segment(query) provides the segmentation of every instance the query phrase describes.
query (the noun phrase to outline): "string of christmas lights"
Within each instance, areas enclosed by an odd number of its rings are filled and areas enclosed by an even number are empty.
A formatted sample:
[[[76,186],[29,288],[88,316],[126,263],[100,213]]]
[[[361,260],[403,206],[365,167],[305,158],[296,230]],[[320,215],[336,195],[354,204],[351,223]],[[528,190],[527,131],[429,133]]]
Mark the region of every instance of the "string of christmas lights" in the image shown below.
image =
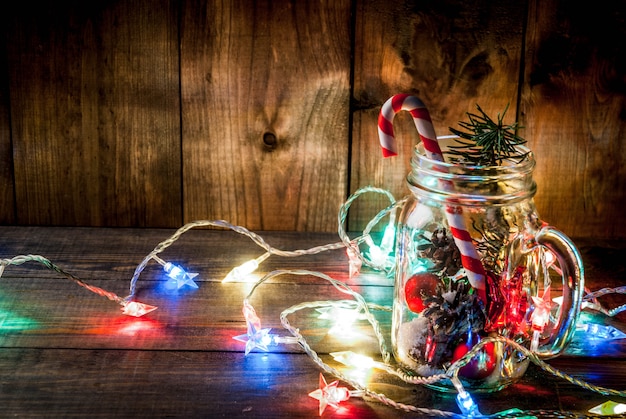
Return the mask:
[[[583,299],[583,304],[588,304],[588,308],[593,309],[602,313],[607,316],[611,317],[615,316],[621,312],[626,310],[626,304],[621,305],[616,307],[612,309],[605,309],[602,305],[598,303],[597,299],[600,297],[611,294],[626,294],[626,286],[620,286],[622,287],[610,288],[605,288],[598,290],[594,292],[589,292]]]
[[[320,372],[319,388],[308,394],[319,401],[320,416],[328,406],[335,407],[353,397],[364,397],[400,410],[431,416],[448,417],[532,417],[539,414],[543,417],[578,417],[573,413],[544,411],[523,411],[515,408],[491,415],[481,415],[477,406],[458,378],[459,370],[471,362],[486,345],[500,342],[510,346],[546,372],[590,391],[609,396],[626,397],[626,392],[592,385],[555,369],[537,357],[533,351],[508,338],[493,336],[483,338],[464,355],[449,366],[445,373],[428,376],[414,376],[393,363],[384,335],[373,311],[391,311],[390,307],[371,304],[346,284],[323,273],[305,270],[278,270],[266,274],[254,284],[242,304],[247,332],[233,338],[245,343],[245,355],[256,349],[267,351],[276,345],[299,345],[322,371],[338,379],[329,383]],[[187,272],[184,268],[166,261],[158,255],[175,242],[187,231],[200,227],[211,227],[228,229],[247,237],[264,250],[263,254],[235,268],[224,278],[224,282],[246,281],[245,277],[270,256],[293,257],[315,254],[344,248],[350,256],[351,273],[353,266],[362,263],[389,276],[394,270],[393,244],[395,235],[395,212],[404,205],[405,200],[396,201],[390,193],[379,188],[365,187],[355,192],[339,209],[338,218],[340,242],[298,250],[283,250],[272,247],[260,236],[243,227],[233,225],[223,220],[191,222],[178,229],[172,236],[158,244],[137,266],[130,281],[129,294],[124,298],[98,287],[91,285],[62,269],[44,257],[37,255],[23,255],[0,260],[0,278],[7,266],[36,262],[66,277],[86,289],[121,305],[124,314],[138,317],[153,311],[156,307],[134,301],[140,274],[151,260],[161,265],[168,277],[168,287],[179,288],[185,286],[199,288],[194,279],[198,274]],[[329,354],[339,363],[358,368],[374,368],[412,385],[426,385],[449,379],[457,391],[457,404],[461,413],[450,412],[400,403],[371,389],[324,362],[309,344],[298,328],[291,325],[287,317],[304,309],[315,309],[324,315],[334,313],[328,317],[351,320],[344,327],[350,328],[355,321],[365,320],[369,323],[378,342],[381,361],[347,351]],[[256,289],[267,280],[280,275],[313,276],[330,283],[337,291],[352,298],[333,301],[314,301],[304,302],[285,309],[280,316],[280,323],[292,336],[281,336],[271,333],[271,328],[264,328],[250,301]],[[351,204],[364,193],[381,193],[389,199],[390,205],[381,211],[369,222],[361,235],[351,240],[345,230],[345,224]],[[583,299],[583,306],[612,317],[626,310],[626,304],[612,309],[605,308],[597,299],[608,294],[626,294],[626,286],[589,292]],[[537,306],[542,307],[533,322],[538,331],[542,329],[551,303],[538,298]],[[620,414],[624,412],[624,405],[610,401],[598,407],[599,411]],[[375,243],[371,232],[387,215],[389,219],[379,244]],[[622,334],[603,330],[607,339],[626,337]],[[600,326],[595,324],[580,329],[598,331]],[[338,385],[340,381],[348,384],[353,390]]]
[[[61,274],[88,290],[100,296],[102,296],[121,305],[124,314],[136,317],[140,317],[148,313],[157,309],[157,307],[121,298],[114,293],[89,284],[77,277],[67,272],[59,267],[43,256],[37,255],[22,255],[11,258],[0,260],[0,278],[6,267],[12,265],[20,265],[29,262],[36,262],[51,270]]]
[[[462,412],[462,417],[487,417],[491,418],[504,417],[526,417],[539,414],[543,417],[566,417],[564,412],[509,410],[492,415],[481,415],[476,405],[467,391],[465,391],[458,377],[459,371],[481,353],[484,346],[495,343],[501,343],[507,345],[527,358],[543,370],[559,378],[586,389],[604,395],[611,396],[626,397],[626,392],[593,385],[558,370],[542,360],[531,350],[510,339],[499,336],[485,337],[463,356],[453,363],[444,374],[439,374],[426,377],[418,377],[404,372],[401,368],[393,366],[390,361],[391,357],[387,349],[384,336],[381,332],[379,323],[371,313],[371,306],[357,293],[344,283],[320,272],[299,270],[277,270],[267,274],[255,284],[244,300],[244,316],[248,325],[247,343],[258,341],[257,329],[253,325],[255,321],[260,322],[256,314],[249,316],[251,306],[250,300],[257,287],[267,280],[280,275],[311,275],[328,281],[340,292],[353,296],[356,310],[362,311],[370,324],[378,341],[383,362],[376,362],[369,358],[356,354],[349,360],[351,354],[335,356],[335,360],[343,358],[342,362],[350,366],[376,368],[396,377],[408,384],[419,385],[432,384],[446,379],[451,381],[458,392],[457,403]],[[280,315],[281,325],[293,335],[297,341],[288,341],[289,344],[298,343],[320,369],[346,383],[356,390],[361,397],[365,396],[397,409],[430,416],[457,417],[456,413],[414,406],[397,402],[380,393],[373,392],[365,386],[325,363],[319,355],[313,350],[299,330],[291,325],[287,317],[302,309],[332,306],[338,303],[345,307],[346,302],[321,301],[298,304],[284,310]],[[326,405],[333,406],[339,403],[336,399],[334,403],[320,399],[320,415]],[[260,349],[268,351],[267,345],[254,345]],[[324,389],[320,388],[315,398],[324,393]],[[390,307],[375,307],[389,312]],[[332,393],[327,396],[332,400]],[[242,341],[241,336],[235,338]]]

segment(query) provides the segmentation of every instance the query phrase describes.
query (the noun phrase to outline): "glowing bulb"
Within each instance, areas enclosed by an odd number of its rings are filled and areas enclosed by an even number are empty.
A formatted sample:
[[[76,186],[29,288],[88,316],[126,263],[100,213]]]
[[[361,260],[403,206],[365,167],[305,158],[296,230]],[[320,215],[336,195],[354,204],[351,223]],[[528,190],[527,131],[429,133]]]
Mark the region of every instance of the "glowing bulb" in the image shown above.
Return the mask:
[[[354,381],[359,383],[363,386],[366,386],[371,377],[374,369],[384,371],[390,374],[395,374],[395,368],[382,362],[379,362],[368,356],[357,354],[351,351],[342,351],[330,353],[334,360],[344,365],[349,368],[344,373]]]
[[[122,310],[123,314],[136,317],[140,317],[157,309],[157,307],[155,306],[145,304],[134,301],[130,301],[132,302],[127,302],[123,304]]]
[[[362,259],[358,256],[357,251],[350,247],[347,247],[346,250],[349,262],[349,274],[350,278],[354,278],[355,276],[359,275],[362,265]]]
[[[601,404],[589,410],[589,412],[594,414],[601,415],[614,415],[626,413],[626,404],[613,402],[614,401],[608,401]]]
[[[537,330],[541,333],[548,322],[550,315],[550,311],[552,303],[550,299],[550,288],[549,286],[545,288],[542,299],[536,296],[531,297],[534,304],[534,309],[531,318],[532,326],[533,330]]]
[[[471,417],[482,416],[478,409],[478,407],[473,400],[468,392],[465,391],[458,377],[452,377],[451,380],[458,392],[456,399],[457,404],[462,413],[466,417]]]
[[[551,267],[556,261],[556,257],[552,251],[545,249],[544,256],[545,254],[545,263],[547,268]]]
[[[480,416],[480,412],[478,410],[477,406],[471,397],[468,392],[458,393],[456,400],[457,404],[465,417],[471,417]]]
[[[547,249],[543,248],[544,262],[546,269],[552,269],[557,273],[562,276],[563,274],[562,270],[560,268],[556,263],[557,262],[557,258],[555,254],[551,251]]]
[[[170,279],[166,282],[166,287],[172,289],[179,289],[185,285],[188,285],[193,288],[198,288],[198,286],[193,280],[199,273],[188,273],[181,267],[168,262],[163,267],[164,270],[168,275]]]
[[[297,337],[282,337],[269,333],[272,328],[258,328],[253,324],[248,324],[247,333],[233,337],[235,340],[246,343],[245,350],[246,357],[253,349],[257,348],[268,353],[270,346],[275,346],[281,344],[295,344],[299,343]]]
[[[338,387],[338,380],[334,381],[329,384],[328,385],[324,377],[320,372],[319,388],[309,393],[309,396],[315,399],[319,400],[319,415],[321,416],[328,405],[336,409],[340,403],[347,400],[351,397],[360,397],[363,393],[360,391],[349,390],[345,387]]]
[[[368,246],[368,250],[369,258],[373,264],[378,266],[385,267],[391,264],[389,257],[389,250],[384,250],[380,247],[374,243],[370,236],[365,237],[365,241]]]
[[[597,306],[586,301],[581,302],[581,310],[583,310],[587,308],[597,309]],[[563,304],[563,296],[559,296],[552,299],[552,302],[560,306],[561,305]]]
[[[250,260],[232,269],[228,274],[221,282],[240,282],[245,281],[246,277],[255,271],[262,262],[269,257],[270,253],[265,253],[265,254],[256,259]]]
[[[281,337],[269,333],[272,328],[261,328],[261,323],[252,305],[246,300],[244,300],[243,312],[247,325],[247,333],[233,337],[235,340],[246,343],[245,350],[245,355],[248,355],[250,351],[256,348],[268,352],[270,345],[289,344],[298,343],[298,339],[294,337]]]
[[[605,340],[622,339],[626,338],[626,334],[620,330],[614,327],[595,323],[586,323],[582,324],[577,324],[577,331],[581,331],[587,333],[589,339],[603,339]]]
[[[353,337],[352,335],[358,334],[353,329],[354,323],[358,320],[365,319],[365,316],[359,311],[360,310],[336,307],[317,309],[317,311],[321,313],[318,318],[320,319],[331,320],[334,322],[333,326],[330,328],[328,333],[332,335],[346,337]]]
[[[550,311],[552,303],[550,299],[550,288],[549,286],[544,289],[543,297],[541,298],[533,295],[532,300],[535,306],[531,318],[533,334],[531,341],[530,350],[534,352],[538,349],[540,336],[549,320],[550,316]]]
[[[232,338],[235,340],[246,343],[245,350],[245,355],[248,355],[253,349],[257,348],[266,352],[269,350],[268,347],[272,342],[272,337],[269,333],[271,328],[258,329],[254,324],[248,323],[247,334],[239,335]]]
[[[343,364],[347,366],[356,368],[361,369],[369,369],[379,367],[379,369],[386,369],[384,365],[380,365],[376,362],[370,357],[363,355],[357,354],[351,351],[342,351],[340,352],[336,352],[330,353],[334,360]]]
[[[395,241],[395,231],[394,220],[392,219],[389,223],[385,229],[382,240],[381,239],[381,244],[380,248],[388,254],[393,250],[393,246]]]
[[[379,247],[375,245],[374,245],[369,248],[369,254],[371,259],[374,264],[382,266],[385,264],[387,258],[387,254]]]

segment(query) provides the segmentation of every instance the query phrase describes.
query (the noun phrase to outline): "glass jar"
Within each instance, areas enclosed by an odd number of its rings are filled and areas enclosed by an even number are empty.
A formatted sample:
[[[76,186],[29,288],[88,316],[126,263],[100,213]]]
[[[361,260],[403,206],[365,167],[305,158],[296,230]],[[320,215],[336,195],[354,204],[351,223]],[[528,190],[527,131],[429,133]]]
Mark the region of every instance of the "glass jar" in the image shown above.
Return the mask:
[[[533,201],[537,186],[532,177],[535,161],[531,151],[523,147],[519,150],[527,155],[522,161],[509,161],[500,166],[481,167],[441,162],[427,158],[422,144],[418,144],[411,162],[412,170],[407,179],[411,195],[403,208],[397,227],[395,290],[392,325],[392,345],[396,360],[404,367],[424,376],[445,372],[449,366],[487,336],[503,336],[535,351],[540,357],[549,358],[561,354],[574,332],[584,289],[583,268],[579,253],[573,243],[562,233],[540,220]],[[466,388],[481,391],[498,391],[525,374],[529,361],[525,355],[502,342],[489,342],[469,363],[459,370],[459,377]],[[468,243],[477,254],[484,274],[479,288],[471,279],[464,261],[466,251],[458,250]],[[454,240],[453,231],[458,237],[459,221],[470,238],[465,245]],[[444,155],[453,137],[438,139]],[[444,391],[452,388],[450,382],[443,381],[431,386]],[[552,302],[555,296],[563,296],[559,303]],[[456,214],[456,221],[451,223],[450,213]]]

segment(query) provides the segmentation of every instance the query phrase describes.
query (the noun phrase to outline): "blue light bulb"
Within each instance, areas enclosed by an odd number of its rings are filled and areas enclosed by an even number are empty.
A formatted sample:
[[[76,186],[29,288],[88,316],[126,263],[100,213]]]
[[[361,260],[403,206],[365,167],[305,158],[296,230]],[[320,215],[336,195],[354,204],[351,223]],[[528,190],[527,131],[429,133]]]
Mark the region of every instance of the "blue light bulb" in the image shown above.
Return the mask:
[[[164,270],[168,275],[170,279],[167,281],[166,286],[167,288],[176,289],[180,289],[183,285],[188,285],[193,288],[198,288],[198,285],[192,280],[199,274],[195,273],[188,273],[181,267],[168,262],[163,266]]]

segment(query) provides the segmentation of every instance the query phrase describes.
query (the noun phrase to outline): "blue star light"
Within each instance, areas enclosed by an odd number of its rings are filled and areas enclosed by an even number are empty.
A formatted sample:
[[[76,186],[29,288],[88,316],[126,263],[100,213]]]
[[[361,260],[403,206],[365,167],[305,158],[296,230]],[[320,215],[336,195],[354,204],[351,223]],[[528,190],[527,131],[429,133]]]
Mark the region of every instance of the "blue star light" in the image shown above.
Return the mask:
[[[233,337],[235,340],[246,343],[245,350],[245,355],[248,355],[253,349],[258,348],[264,351],[268,352],[268,345],[272,344],[274,341],[273,335],[269,333],[271,328],[259,328],[253,323],[248,321],[248,326],[247,333]]]
[[[193,288],[198,288],[198,286],[193,280],[199,273],[188,273],[181,267],[168,262],[163,266],[164,270],[168,275],[170,279],[167,281],[166,286],[168,288],[175,289],[179,289],[184,286],[188,285]]]
[[[246,320],[247,328],[247,333],[245,334],[233,337],[235,340],[246,343],[245,351],[245,355],[248,355],[253,349],[258,348],[267,352],[269,345],[288,344],[295,344],[299,343],[298,338],[289,336],[283,337],[269,333],[271,328],[261,328],[261,322],[254,309],[247,299],[244,300],[243,313]]]

